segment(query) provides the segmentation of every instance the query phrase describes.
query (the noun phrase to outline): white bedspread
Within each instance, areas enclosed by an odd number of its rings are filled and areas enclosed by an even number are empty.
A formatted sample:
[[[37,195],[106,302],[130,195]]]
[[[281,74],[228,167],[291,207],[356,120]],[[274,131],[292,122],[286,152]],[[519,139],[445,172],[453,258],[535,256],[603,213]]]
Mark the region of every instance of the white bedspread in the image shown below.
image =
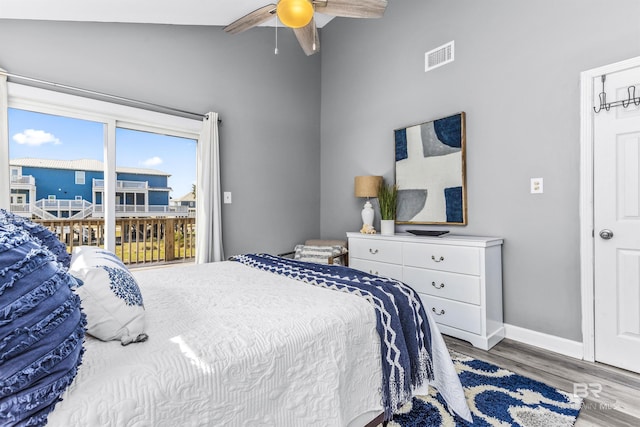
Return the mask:
[[[88,337],[83,363],[74,382],[49,418],[50,426],[284,426],[362,426],[382,412],[379,392],[381,377],[379,340],[375,326],[375,314],[368,302],[355,296],[318,288],[232,262],[182,266],[134,271],[143,295],[149,341],[122,347],[119,342],[102,342]],[[436,360],[436,383],[447,389],[453,404],[468,411],[457,375],[447,354],[445,361]],[[441,339],[434,341],[434,358],[441,359],[446,350]],[[439,337],[435,324],[431,320],[432,330]]]

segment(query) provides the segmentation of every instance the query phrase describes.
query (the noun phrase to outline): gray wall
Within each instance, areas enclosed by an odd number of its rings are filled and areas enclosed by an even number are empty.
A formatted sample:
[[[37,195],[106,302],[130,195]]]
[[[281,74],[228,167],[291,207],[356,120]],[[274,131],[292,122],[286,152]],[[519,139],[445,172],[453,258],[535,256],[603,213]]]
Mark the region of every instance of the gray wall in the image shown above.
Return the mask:
[[[463,0],[391,0],[384,18],[378,21],[334,20],[323,31],[322,74],[322,149],[321,160],[322,188],[321,234],[325,237],[341,236],[360,227],[360,212],[363,201],[353,197],[353,176],[364,174],[383,174],[388,181],[394,178],[393,130],[462,111],[467,112],[467,184],[469,225],[462,227],[444,227],[458,234],[503,236],[504,312],[506,323],[573,340],[581,340],[579,252],[579,73],[588,69],[640,55],[640,3],[636,0],[565,0],[561,1]],[[455,39],[455,63],[424,73],[424,52]],[[530,178],[544,177],[544,194],[529,194]]]
[[[320,235],[320,56],[305,57],[291,30],[279,29],[279,55],[274,55],[274,29],[258,28],[233,36],[224,33],[220,27],[192,27],[151,25],[47,22],[0,20],[0,67],[10,72],[197,112],[218,111],[223,121],[220,131],[222,167],[222,190],[233,192],[233,204],[223,206],[223,235],[226,255],[258,251],[275,253],[291,249],[295,243]]]
[[[503,236],[505,321],[510,324],[574,340],[581,340],[578,237],[579,145],[579,72],[640,54],[640,3],[636,0],[575,0],[526,2],[507,0],[393,0],[382,20],[334,19],[322,32],[322,54],[306,58],[289,30],[279,32],[280,55],[273,56],[273,29],[259,28],[231,37],[218,28],[119,24],[0,21],[0,66],[12,72],[194,111],[219,111],[224,122],[221,128],[222,188],[233,193],[233,205],[223,205],[224,242],[227,255],[256,251],[276,252],[291,248],[294,243],[315,236],[334,238],[359,228],[362,201],[353,197],[353,177],[362,174],[381,174],[394,179],[393,129],[463,111],[467,113],[467,183],[469,226],[449,228],[454,233]],[[452,40],[456,42],[456,62],[424,74],[424,52]],[[531,177],[544,177],[545,193],[537,196],[528,193]]]

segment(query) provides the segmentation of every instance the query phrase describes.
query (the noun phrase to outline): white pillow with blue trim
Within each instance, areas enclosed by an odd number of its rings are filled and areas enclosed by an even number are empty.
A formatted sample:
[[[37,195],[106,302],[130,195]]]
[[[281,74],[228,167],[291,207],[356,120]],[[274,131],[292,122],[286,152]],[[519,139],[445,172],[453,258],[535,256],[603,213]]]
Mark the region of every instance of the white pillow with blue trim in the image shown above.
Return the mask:
[[[87,333],[103,341],[119,340],[122,345],[146,341],[148,337],[145,331],[145,313],[141,291],[135,279],[126,267],[115,254],[98,247],[82,246],[74,248],[69,272],[80,281],[76,291],[80,297],[83,309],[87,317]]]

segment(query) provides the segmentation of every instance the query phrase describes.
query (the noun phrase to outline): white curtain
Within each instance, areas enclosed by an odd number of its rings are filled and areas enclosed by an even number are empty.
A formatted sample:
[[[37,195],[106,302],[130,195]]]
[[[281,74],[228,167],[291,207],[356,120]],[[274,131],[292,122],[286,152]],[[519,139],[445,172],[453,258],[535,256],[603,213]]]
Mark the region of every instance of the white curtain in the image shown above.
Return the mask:
[[[9,156],[8,123],[8,92],[6,71],[0,68],[0,208],[10,210],[10,179]]]
[[[222,241],[220,171],[218,123],[218,113],[209,112],[203,120],[203,126],[197,146],[196,208],[197,212],[196,227],[196,263],[205,263],[224,260]]]

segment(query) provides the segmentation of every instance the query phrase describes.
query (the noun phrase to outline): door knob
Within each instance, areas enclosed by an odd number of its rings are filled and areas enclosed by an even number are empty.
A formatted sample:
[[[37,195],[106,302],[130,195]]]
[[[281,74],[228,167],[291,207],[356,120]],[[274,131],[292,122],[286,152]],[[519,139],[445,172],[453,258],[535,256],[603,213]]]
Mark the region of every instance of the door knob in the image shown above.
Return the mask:
[[[614,235],[614,234],[611,230],[607,229],[602,229],[604,230],[600,231],[599,235],[602,239],[607,240],[611,239]]]

